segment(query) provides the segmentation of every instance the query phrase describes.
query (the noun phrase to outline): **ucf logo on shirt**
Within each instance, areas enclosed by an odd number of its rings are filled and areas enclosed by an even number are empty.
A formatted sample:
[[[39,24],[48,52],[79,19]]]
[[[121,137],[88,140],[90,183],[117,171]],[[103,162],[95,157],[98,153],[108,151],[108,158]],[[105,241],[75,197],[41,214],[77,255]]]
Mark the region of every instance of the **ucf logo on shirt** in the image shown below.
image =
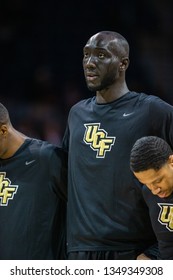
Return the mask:
[[[110,151],[115,142],[116,137],[114,137],[108,136],[108,134],[104,129],[100,129],[100,123],[87,123],[89,124],[84,124],[85,128],[86,128],[83,140],[87,145],[90,145],[91,149],[97,152],[96,157],[99,158],[104,158],[107,151]]]
[[[18,186],[14,185],[11,185],[11,181],[7,178],[6,177],[6,172],[0,172],[0,206],[7,206],[10,199],[13,199],[15,193],[17,192]]]
[[[159,207],[160,207],[160,211],[159,215],[158,220],[162,225],[166,225],[166,227],[169,231],[173,231],[173,204],[165,203],[158,203]]]

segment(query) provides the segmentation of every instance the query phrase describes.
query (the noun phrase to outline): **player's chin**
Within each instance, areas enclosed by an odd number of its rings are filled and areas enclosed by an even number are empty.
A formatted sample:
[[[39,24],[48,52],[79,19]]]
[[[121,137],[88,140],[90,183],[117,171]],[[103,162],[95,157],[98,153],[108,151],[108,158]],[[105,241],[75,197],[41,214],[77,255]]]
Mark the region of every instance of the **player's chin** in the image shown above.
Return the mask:
[[[95,92],[100,89],[96,86],[90,83],[87,83],[87,86],[90,91]]]

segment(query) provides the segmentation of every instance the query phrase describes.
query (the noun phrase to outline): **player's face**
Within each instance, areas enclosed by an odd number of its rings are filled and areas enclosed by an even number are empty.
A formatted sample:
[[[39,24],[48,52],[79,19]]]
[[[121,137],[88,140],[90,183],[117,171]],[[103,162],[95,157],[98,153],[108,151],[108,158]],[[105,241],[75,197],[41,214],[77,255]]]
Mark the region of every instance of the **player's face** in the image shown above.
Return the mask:
[[[149,169],[145,171],[138,172],[134,172],[134,174],[136,177],[140,182],[148,187],[154,195],[156,195],[162,198],[170,196],[173,192],[173,163],[171,162],[167,162],[160,170],[156,171],[153,169]]]
[[[114,41],[107,40],[100,35],[97,35],[90,38],[90,39],[85,46],[83,51],[84,55],[83,60],[83,65],[84,73],[87,85],[89,89],[93,91],[97,91],[105,89],[114,83],[119,76],[119,69],[121,62],[118,56],[118,49],[116,52],[116,42]]]

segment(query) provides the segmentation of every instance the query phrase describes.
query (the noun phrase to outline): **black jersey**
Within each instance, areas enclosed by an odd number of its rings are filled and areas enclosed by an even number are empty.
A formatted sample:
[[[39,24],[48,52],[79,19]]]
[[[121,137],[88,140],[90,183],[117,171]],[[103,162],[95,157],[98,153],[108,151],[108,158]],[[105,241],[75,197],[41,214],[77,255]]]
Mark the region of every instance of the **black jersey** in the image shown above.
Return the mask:
[[[166,198],[161,198],[157,196],[152,194],[150,190],[149,191],[147,187],[144,187],[143,192],[144,198],[149,208],[150,216],[152,223],[153,228],[155,233],[157,237],[160,255],[159,258],[162,259],[169,260],[173,260],[173,195],[170,196]]]
[[[65,156],[59,148],[40,140],[32,139],[26,139],[22,146],[18,150],[11,158],[0,160],[0,259],[14,259],[18,260],[23,259],[27,260],[44,259],[59,259],[64,258],[65,224],[66,199],[65,194],[66,193],[65,186]]]
[[[129,92],[112,103],[104,104],[96,104],[96,97],[91,98],[81,101],[73,106],[70,111],[68,119],[68,123],[63,141],[63,147],[69,152],[68,195],[68,215],[67,213],[68,225],[67,235],[68,243],[68,252],[79,251],[127,250],[137,248],[142,250],[150,244],[154,242],[155,238],[150,221],[148,210],[142,194],[142,187],[130,170],[129,166],[130,152],[133,145],[138,138],[149,135],[156,135],[167,140],[167,142],[173,147],[173,107],[156,97],[147,95],[142,93]]]

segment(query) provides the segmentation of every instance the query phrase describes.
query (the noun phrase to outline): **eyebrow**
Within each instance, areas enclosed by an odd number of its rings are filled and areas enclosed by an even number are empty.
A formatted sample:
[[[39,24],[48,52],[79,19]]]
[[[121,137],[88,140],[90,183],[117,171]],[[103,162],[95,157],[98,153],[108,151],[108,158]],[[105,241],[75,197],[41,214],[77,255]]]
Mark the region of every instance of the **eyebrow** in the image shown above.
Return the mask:
[[[164,175],[160,176],[156,179],[152,182],[154,183],[156,181],[160,180],[164,177],[162,176]]]
[[[160,176],[156,179],[153,181],[149,183],[145,183],[140,180],[139,181],[144,185],[150,184],[154,184],[157,180],[159,180],[163,179],[163,175]]]
[[[162,180],[163,179],[163,175],[160,176],[156,179],[150,183],[148,184],[155,184],[157,182],[155,181]]]

